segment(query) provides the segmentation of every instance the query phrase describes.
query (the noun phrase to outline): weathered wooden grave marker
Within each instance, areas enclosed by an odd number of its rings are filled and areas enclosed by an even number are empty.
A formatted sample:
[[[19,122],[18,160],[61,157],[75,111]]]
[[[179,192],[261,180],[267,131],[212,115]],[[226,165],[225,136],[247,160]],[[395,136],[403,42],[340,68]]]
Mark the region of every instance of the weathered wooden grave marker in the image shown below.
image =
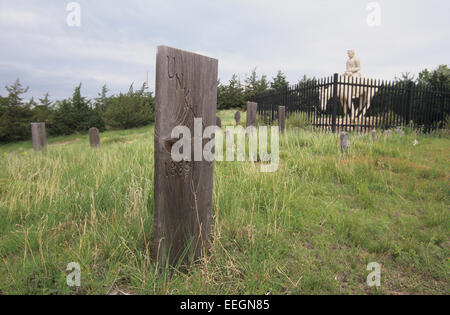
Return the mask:
[[[285,129],[285,106],[279,106],[278,109],[278,122],[279,128],[281,133],[284,133]]]
[[[222,125],[220,117],[216,116],[216,126],[220,128],[222,128]]]
[[[256,127],[256,123],[257,107],[257,103],[251,102],[247,102],[247,112],[246,123],[246,127],[252,126]]]
[[[96,148],[100,146],[100,139],[99,130],[96,128],[94,127],[89,129],[89,135],[90,145],[92,148]]]
[[[37,151],[41,150],[46,149],[47,142],[46,139],[46,132],[45,123],[31,123],[32,138],[32,142],[34,150]]]
[[[209,126],[215,126],[216,118],[218,60],[165,46],[159,46],[156,59],[156,86],[155,123],[155,163],[154,186],[155,219],[154,255],[163,265],[167,262],[171,265],[187,263],[189,258],[196,259],[207,250],[211,226],[213,175],[214,161],[196,161],[192,158],[196,151],[195,139],[190,160],[175,161],[171,154],[172,146],[180,140],[171,138],[172,130],[177,126],[184,126],[190,130],[192,137],[197,137],[202,135],[205,128]],[[194,118],[202,118],[201,130],[194,129]]]
[[[395,130],[394,128],[395,133],[402,136],[405,134],[403,130],[399,127],[398,126]]]
[[[234,118],[235,117],[236,126],[237,125],[239,125],[241,117],[240,111],[237,111],[235,114]]]
[[[350,144],[349,135],[347,132],[341,132],[340,137],[340,142],[341,152],[348,152],[349,148],[350,148]]]

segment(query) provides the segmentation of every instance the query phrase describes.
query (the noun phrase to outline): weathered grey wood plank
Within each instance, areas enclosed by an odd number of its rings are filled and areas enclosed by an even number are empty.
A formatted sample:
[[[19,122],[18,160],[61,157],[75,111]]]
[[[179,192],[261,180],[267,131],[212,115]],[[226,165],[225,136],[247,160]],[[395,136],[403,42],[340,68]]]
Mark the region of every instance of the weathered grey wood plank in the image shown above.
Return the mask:
[[[100,146],[100,139],[99,130],[96,128],[94,127],[89,129],[89,133],[90,145],[92,148],[96,148]]]
[[[345,153],[348,152],[348,151],[350,147],[350,143],[349,134],[346,132],[341,132],[340,135],[340,144],[341,152]]]
[[[238,110],[235,114],[235,117],[234,115],[235,119],[236,125],[239,125],[241,118],[240,110],[239,112]]]
[[[38,151],[41,150],[46,149],[47,142],[46,137],[46,132],[45,123],[31,123],[32,138],[32,142],[34,150]]]
[[[155,205],[155,233],[153,253],[162,264],[167,262],[171,265],[188,262],[188,258],[197,258],[208,249],[209,237],[211,229],[213,174],[214,161],[194,161],[194,149],[190,160],[177,162],[172,159],[171,148],[178,139],[172,139],[171,134],[174,127],[179,126],[186,126],[194,138],[194,118],[202,118],[202,129],[208,126],[215,126],[216,120],[218,60],[165,46],[159,46],[156,59],[155,149],[154,199]]]
[[[246,127],[252,126],[256,127],[257,106],[257,103],[253,102],[248,102],[247,105],[247,112],[246,123]]]
[[[222,125],[221,118],[217,116],[216,119],[216,126],[220,128],[222,128]]]

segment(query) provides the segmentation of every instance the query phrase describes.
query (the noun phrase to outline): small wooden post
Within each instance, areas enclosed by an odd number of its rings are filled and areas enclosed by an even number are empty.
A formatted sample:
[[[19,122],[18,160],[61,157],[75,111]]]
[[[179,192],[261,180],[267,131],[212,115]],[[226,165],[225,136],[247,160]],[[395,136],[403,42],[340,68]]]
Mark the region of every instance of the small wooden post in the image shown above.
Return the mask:
[[[41,150],[46,149],[47,142],[46,139],[46,132],[45,123],[31,123],[32,137],[32,141],[34,150],[37,151]]]
[[[252,102],[248,102],[247,105],[247,112],[246,123],[246,127],[252,126],[256,127],[256,123],[257,107],[257,103]]]
[[[196,259],[208,249],[211,226],[214,159],[207,162],[202,155],[201,161],[197,161],[198,149],[196,139],[202,136],[207,127],[215,126],[216,120],[218,60],[196,54],[165,46],[159,46],[156,58],[156,65],[155,144],[154,148],[155,170],[154,176],[155,232],[153,254],[163,267],[166,263],[173,266],[187,263],[190,258]],[[190,131],[189,141],[194,137],[194,145],[190,159],[185,157],[180,161],[174,160],[171,153],[173,145],[181,139],[172,139],[172,132],[175,127],[184,127]],[[197,125],[198,119],[203,120]],[[186,139],[183,134],[180,138]],[[199,143],[202,147],[202,138]]]
[[[285,129],[285,106],[279,106],[278,109],[278,122],[279,128],[281,133],[284,133]]]
[[[340,137],[340,142],[341,152],[348,152],[349,148],[350,148],[350,144],[349,135],[347,132],[341,132]]]
[[[216,116],[216,126],[220,128],[222,128],[222,125],[220,117]]]
[[[235,114],[234,118],[235,117],[236,126],[237,125],[239,125],[241,117],[240,111],[237,111]]]
[[[89,133],[90,145],[92,148],[96,148],[100,146],[100,141],[99,130],[96,128],[94,127],[89,129]]]
[[[398,126],[395,130],[394,128],[394,132],[399,135],[403,136],[405,134],[403,130],[399,127]]]

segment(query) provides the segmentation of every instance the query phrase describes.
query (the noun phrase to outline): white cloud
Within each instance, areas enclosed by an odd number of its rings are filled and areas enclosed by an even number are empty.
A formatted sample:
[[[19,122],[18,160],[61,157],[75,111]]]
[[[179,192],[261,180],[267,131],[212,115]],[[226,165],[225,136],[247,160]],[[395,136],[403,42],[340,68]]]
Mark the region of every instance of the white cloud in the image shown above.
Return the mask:
[[[124,91],[132,81],[140,84],[145,78],[146,71],[150,71],[150,85],[154,86],[154,69],[156,46],[162,44],[197,52],[219,59],[219,75],[223,83],[235,72],[242,77],[255,67],[270,78],[280,69],[286,73],[290,81],[294,83],[305,74],[320,77],[344,72],[347,49],[354,48],[362,62],[362,71],[366,76],[389,79],[406,71],[416,73],[426,67],[433,68],[439,64],[447,63],[450,50],[450,24],[447,15],[450,3],[434,0],[425,2],[400,0],[395,1],[379,0],[382,10],[381,27],[371,29],[366,23],[366,2],[358,0],[326,1],[270,0],[239,0],[217,1],[203,0],[181,1],[151,0],[108,1],[104,0],[92,1],[80,0],[82,16],[81,28],[69,28],[66,24],[66,2],[35,2],[20,0],[9,2],[0,0],[0,40],[3,44],[0,54],[0,82],[2,86],[12,82],[18,76],[39,95],[47,91],[56,96],[71,96],[75,82],[85,81],[84,89],[89,97],[95,96],[103,83],[108,84],[113,92]]]
[[[17,28],[23,27],[24,28],[31,29],[39,25],[39,20],[38,16],[34,13],[30,11],[25,11],[12,9],[0,10],[0,27]]]

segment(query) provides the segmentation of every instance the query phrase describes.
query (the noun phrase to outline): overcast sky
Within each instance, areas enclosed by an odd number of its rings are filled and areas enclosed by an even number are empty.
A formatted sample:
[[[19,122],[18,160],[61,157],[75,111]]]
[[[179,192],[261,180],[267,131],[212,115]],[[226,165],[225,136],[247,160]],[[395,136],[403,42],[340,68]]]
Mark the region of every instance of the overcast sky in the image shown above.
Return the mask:
[[[150,89],[154,91],[154,76],[156,49],[157,45],[166,45],[202,54],[219,59],[219,76],[222,82],[228,81],[234,72],[242,78],[255,67],[270,78],[280,69],[293,84],[304,75],[322,77],[345,72],[346,50],[353,48],[361,60],[363,76],[390,80],[403,72],[417,73],[424,68],[434,68],[440,64],[448,64],[450,55],[450,1],[387,0],[378,2],[381,8],[381,26],[370,27],[367,22],[368,14],[374,14],[374,10],[367,10],[368,0],[317,0],[311,1],[289,0],[135,0],[119,1],[113,0],[77,1],[81,9],[81,27],[71,27],[66,23],[70,12],[65,9],[70,0],[0,0],[0,96],[7,93],[3,87],[19,77],[22,83],[31,87],[28,96],[40,97],[48,91],[53,99],[70,97],[75,86],[82,81],[82,94],[94,98],[105,83],[113,93],[127,90],[132,81],[138,87],[144,82],[148,70]]]

